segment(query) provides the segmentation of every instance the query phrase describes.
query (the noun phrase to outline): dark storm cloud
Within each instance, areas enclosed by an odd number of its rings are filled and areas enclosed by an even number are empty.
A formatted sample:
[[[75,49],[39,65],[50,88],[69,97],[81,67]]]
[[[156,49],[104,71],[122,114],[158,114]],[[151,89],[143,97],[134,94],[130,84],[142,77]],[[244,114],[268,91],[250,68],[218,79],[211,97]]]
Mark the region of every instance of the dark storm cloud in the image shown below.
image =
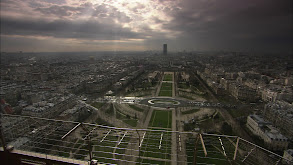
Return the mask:
[[[292,6],[292,0],[284,0],[280,1],[270,0],[248,0],[244,1],[240,0],[202,1],[196,1],[191,0],[187,1],[183,1],[179,4],[180,10],[170,10],[169,14],[174,18],[169,24],[164,24],[165,29],[182,32],[181,37],[188,41],[194,40],[199,40],[203,43],[207,43],[210,47],[231,47],[232,44],[235,47],[240,47],[240,45],[250,45],[251,43],[263,45],[267,44],[268,48],[272,45],[274,45],[274,39],[277,45],[281,43],[288,45],[292,42],[292,13],[293,15]]]
[[[93,39],[107,40],[114,39],[125,39],[130,38],[135,39],[143,37],[141,35],[133,32],[127,28],[123,28],[120,26],[111,22],[107,23],[101,23],[96,20],[90,20],[86,21],[74,20],[75,21],[67,20],[58,20],[52,21],[28,19],[19,19],[3,17],[1,21],[1,33],[7,35],[23,35],[28,36],[32,35],[43,36],[50,36],[58,38],[70,38]]]
[[[238,0],[223,0],[219,1],[210,1],[198,3],[198,1],[183,1],[186,3],[179,4],[182,6],[182,10],[172,11],[169,13],[173,18],[172,22],[164,27],[169,28],[173,30],[178,30],[185,31],[185,27],[190,28],[194,27],[197,28],[210,28],[212,29],[227,26],[225,27],[241,26],[245,25],[246,26],[258,27],[263,23],[270,22],[278,26],[282,23],[287,25],[285,26],[290,26],[290,20],[287,20],[287,22],[282,22],[283,20],[278,21],[278,20],[274,18],[287,17],[292,17],[292,0],[276,1],[272,1],[268,0],[262,1],[258,0],[250,1],[243,1],[242,3]]]
[[[105,0],[97,1],[79,0],[81,1],[63,0],[1,0],[1,36],[6,36],[5,38],[1,37],[5,42],[11,36],[11,44],[15,37],[22,37],[23,40],[32,36],[48,36],[48,40],[57,40],[65,42],[68,38],[73,39],[78,43],[90,42],[94,40],[106,40],[115,42],[120,39],[125,43],[134,44],[127,39],[138,39],[141,44],[150,45],[149,49],[157,48],[161,49],[161,43],[168,43],[171,48],[191,50],[201,49],[227,50],[232,49],[251,50],[249,49],[276,50],[292,50],[293,38],[292,40],[293,0],[151,0],[132,2],[125,2]]]

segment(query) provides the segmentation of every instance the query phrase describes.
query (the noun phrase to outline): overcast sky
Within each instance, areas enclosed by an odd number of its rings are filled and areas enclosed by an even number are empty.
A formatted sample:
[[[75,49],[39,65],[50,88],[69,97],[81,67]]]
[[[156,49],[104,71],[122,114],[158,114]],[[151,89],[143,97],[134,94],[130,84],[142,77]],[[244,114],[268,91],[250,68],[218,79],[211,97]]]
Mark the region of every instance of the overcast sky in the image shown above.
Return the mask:
[[[22,51],[47,52],[70,51],[99,51],[152,50],[161,50],[164,43],[168,43],[168,50],[174,51],[211,50],[252,51],[292,52],[293,39],[292,34],[293,7],[292,0],[78,0],[1,0],[1,51]]]

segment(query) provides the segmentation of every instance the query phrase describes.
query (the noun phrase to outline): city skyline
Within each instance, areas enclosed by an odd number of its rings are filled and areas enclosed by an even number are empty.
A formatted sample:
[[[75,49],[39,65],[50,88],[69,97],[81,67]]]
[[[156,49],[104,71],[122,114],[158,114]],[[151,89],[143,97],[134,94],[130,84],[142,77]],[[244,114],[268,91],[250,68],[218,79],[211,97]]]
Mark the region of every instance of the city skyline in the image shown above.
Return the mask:
[[[11,52],[20,51],[32,52],[85,51],[130,51],[161,50],[162,43],[167,43],[171,47],[170,51],[191,50],[189,51],[202,50],[253,51],[276,52],[286,52],[292,53],[292,1],[288,0],[280,1],[265,0],[235,1],[230,0],[218,1],[183,0],[171,1],[154,0],[152,1],[113,1],[109,0],[99,1],[81,1],[79,2],[67,0],[59,1],[19,1],[5,0],[1,2],[1,51]]]
[[[204,52],[180,52],[163,55],[163,48],[160,53],[140,52],[111,53],[107,52],[91,53],[1,53],[0,130],[0,159],[11,163],[37,159],[41,162],[52,162],[62,160],[62,164],[73,162],[80,164],[87,164],[98,161],[102,163],[121,164],[126,161],[132,164],[187,164],[279,164],[292,164],[293,156],[292,142],[293,132],[293,92],[292,57],[288,55],[265,55],[249,53],[245,54],[237,52],[220,52],[216,53]],[[207,154],[201,149],[206,146]],[[23,158],[24,152],[29,154]]]

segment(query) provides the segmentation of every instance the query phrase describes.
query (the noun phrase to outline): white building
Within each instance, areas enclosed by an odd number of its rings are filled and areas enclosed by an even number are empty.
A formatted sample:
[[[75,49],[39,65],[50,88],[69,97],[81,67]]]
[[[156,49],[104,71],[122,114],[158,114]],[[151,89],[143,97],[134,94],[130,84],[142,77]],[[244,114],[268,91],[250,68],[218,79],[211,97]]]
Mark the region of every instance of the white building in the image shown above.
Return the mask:
[[[265,121],[261,116],[257,115],[251,115],[247,117],[247,124],[246,122],[247,127],[251,130],[252,133],[258,136],[263,139],[265,144],[269,149],[274,150],[282,150],[287,149],[289,143],[287,138],[283,135],[274,127],[273,127],[271,123]]]

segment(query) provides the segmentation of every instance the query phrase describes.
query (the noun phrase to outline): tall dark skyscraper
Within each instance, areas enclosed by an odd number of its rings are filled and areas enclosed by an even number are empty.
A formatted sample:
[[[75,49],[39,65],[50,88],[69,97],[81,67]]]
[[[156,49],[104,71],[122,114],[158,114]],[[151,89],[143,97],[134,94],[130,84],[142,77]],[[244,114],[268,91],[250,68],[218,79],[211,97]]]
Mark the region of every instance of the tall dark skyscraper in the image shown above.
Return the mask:
[[[163,55],[167,55],[167,44],[163,44]]]

